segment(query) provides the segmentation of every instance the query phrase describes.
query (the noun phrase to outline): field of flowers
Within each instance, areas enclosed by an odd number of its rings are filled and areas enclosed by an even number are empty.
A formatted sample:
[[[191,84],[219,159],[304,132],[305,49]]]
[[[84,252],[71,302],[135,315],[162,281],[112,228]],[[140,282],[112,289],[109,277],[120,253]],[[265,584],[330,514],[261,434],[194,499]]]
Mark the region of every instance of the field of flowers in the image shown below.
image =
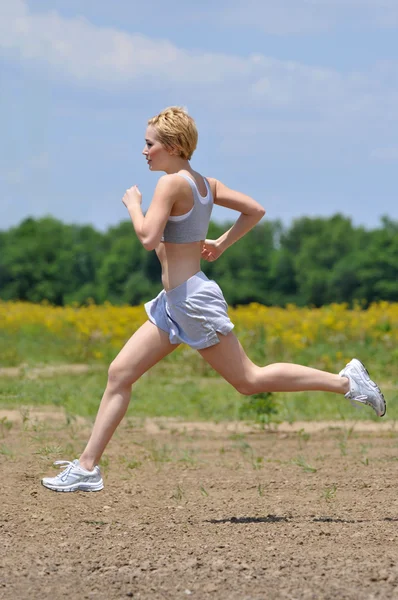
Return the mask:
[[[297,362],[329,370],[334,370],[355,355],[372,364],[372,372],[385,379],[396,378],[395,366],[398,358],[398,303],[379,302],[364,310],[360,305],[350,309],[345,304],[334,304],[317,309],[305,307],[301,308],[292,305],[285,308],[271,307],[255,304],[230,309],[230,316],[235,325],[235,332],[251,358],[261,364],[278,361]],[[16,366],[21,364],[109,362],[125,342],[147,318],[143,307],[100,305],[56,307],[46,304],[33,304],[18,302],[0,302],[0,366]],[[191,361],[189,357],[197,354],[182,346],[165,360],[180,363],[191,370],[204,368],[196,359]]]

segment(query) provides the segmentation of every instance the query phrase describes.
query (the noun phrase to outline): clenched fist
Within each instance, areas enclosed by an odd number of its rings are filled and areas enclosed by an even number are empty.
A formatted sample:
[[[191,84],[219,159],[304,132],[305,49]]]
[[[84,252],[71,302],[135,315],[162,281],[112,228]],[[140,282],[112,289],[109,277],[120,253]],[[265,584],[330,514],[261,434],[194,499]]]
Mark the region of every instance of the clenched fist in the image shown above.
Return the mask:
[[[137,204],[141,205],[142,201],[142,195],[140,191],[139,190],[137,185],[134,185],[126,191],[122,199],[122,201],[127,208],[128,209],[133,205]]]
[[[201,252],[201,258],[207,261],[211,262],[217,259],[221,255],[223,251],[218,244],[216,240],[206,239],[203,244]]]

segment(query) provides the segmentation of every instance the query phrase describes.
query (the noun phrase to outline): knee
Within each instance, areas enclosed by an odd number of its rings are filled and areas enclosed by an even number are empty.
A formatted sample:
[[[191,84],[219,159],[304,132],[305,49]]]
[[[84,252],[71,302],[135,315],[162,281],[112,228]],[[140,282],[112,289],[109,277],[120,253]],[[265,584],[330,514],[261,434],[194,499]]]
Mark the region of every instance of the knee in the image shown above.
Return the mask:
[[[247,396],[253,395],[258,391],[255,377],[251,374],[249,374],[232,383],[236,390],[241,394]]]
[[[108,371],[108,386],[114,389],[118,389],[128,387],[126,386],[131,386],[135,379],[134,378],[131,372],[127,372],[117,361],[113,361],[110,365]]]

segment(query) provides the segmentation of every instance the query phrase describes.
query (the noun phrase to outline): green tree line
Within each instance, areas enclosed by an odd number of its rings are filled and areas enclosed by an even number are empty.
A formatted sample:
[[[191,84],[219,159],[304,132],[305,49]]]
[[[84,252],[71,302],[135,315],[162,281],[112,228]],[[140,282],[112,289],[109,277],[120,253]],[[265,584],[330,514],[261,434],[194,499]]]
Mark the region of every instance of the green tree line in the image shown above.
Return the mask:
[[[268,305],[284,305],[290,303],[319,306],[333,302],[371,302],[381,300],[398,301],[398,222],[383,216],[379,228],[369,230],[354,226],[349,218],[338,214],[329,218],[300,218],[286,228],[279,222],[264,221],[230,248],[214,264],[203,261],[202,268],[209,277],[217,280],[228,302],[233,305],[257,302]],[[157,294],[161,288],[159,263],[155,252],[147,252],[138,241],[130,222],[122,222],[102,233],[87,225],[69,225],[50,217],[38,219],[28,218],[15,227],[0,232],[0,296],[2,300],[48,301],[57,305],[86,302],[91,298],[97,303],[108,301],[114,304],[139,304]],[[211,222],[208,238],[218,238],[230,225]]]

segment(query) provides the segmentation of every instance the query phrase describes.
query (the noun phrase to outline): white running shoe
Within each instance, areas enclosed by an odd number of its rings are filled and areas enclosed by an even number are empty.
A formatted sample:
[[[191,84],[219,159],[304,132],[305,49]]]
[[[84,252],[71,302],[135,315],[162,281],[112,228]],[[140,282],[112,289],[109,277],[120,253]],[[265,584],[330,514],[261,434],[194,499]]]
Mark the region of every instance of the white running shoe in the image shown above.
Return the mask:
[[[63,492],[86,491],[98,491],[102,490],[104,486],[99,467],[96,465],[92,471],[88,471],[80,466],[78,459],[73,460],[75,461],[55,461],[54,465],[69,465],[60,473],[54,477],[46,477],[41,480],[43,486],[51,490]]]
[[[369,405],[375,410],[376,414],[380,417],[384,416],[386,411],[386,402],[381,391],[375,382],[371,380],[368,372],[364,365],[357,359],[352,359],[338,375],[349,378],[350,390],[345,395],[349,400]]]

